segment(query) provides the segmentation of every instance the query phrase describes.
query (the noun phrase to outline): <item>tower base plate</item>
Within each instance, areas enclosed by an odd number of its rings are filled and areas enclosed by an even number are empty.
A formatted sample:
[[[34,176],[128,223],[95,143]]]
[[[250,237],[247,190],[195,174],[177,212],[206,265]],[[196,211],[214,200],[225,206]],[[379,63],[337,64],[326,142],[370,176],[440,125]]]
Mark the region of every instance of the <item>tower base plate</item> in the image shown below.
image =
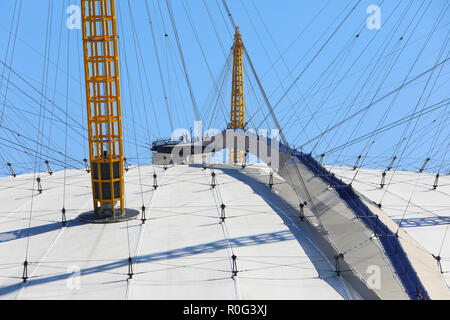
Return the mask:
[[[140,211],[132,209],[125,209],[125,214],[120,215],[116,209],[116,216],[108,215],[102,216],[98,215],[95,211],[91,211],[83,213],[78,216],[78,219],[84,222],[90,223],[103,224],[123,222],[135,219],[140,215]]]

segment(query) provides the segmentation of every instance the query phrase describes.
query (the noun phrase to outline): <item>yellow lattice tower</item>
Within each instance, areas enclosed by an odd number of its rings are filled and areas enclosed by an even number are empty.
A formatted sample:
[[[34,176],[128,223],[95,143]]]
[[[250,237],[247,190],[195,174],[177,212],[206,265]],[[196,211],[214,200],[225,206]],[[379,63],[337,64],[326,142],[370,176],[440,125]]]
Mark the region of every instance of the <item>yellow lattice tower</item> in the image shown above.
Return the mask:
[[[114,0],[81,0],[84,63],[85,73],[89,142],[89,149],[94,211],[101,216],[111,212],[115,216],[115,204],[120,202],[120,214],[124,214],[123,146],[119,78],[118,49],[115,9]]]
[[[233,66],[232,79],[231,102],[231,119],[229,127],[233,129],[241,128],[245,128],[245,118],[244,95],[243,72],[243,53],[244,47],[239,27],[236,27],[236,30],[234,38],[234,43],[232,47],[233,53]],[[242,150],[230,149],[230,162],[235,163],[241,163],[245,152]]]

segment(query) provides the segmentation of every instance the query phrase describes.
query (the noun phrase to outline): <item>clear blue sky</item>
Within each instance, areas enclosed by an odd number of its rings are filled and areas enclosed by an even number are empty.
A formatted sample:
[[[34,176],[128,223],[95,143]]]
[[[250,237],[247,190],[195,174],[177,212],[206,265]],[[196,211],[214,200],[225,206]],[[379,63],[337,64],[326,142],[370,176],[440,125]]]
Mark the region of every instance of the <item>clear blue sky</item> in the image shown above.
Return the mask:
[[[276,114],[291,145],[300,146],[336,123],[401,85],[407,75],[412,78],[448,57],[449,17],[447,0],[426,1],[362,0],[312,63],[308,64],[358,0],[277,1],[261,0],[227,0],[233,16],[240,27],[244,42],[272,105],[276,103],[298,75],[305,70],[298,82],[276,108]],[[42,92],[58,106],[51,115],[52,103],[46,102],[47,111],[41,116],[44,135],[39,136],[42,147],[41,163],[48,156],[54,159],[53,166],[60,169],[65,145],[65,113],[67,96],[70,123],[67,149],[69,167],[79,166],[86,153],[87,141],[81,126],[85,125],[84,73],[82,68],[81,30],[68,30],[66,26],[68,1],[26,0],[2,0],[0,6],[0,61],[12,67],[13,73],[1,63],[0,108],[4,109],[0,146],[1,160],[13,163],[17,172],[28,172],[33,167],[38,128]],[[312,151],[315,156],[326,153],[325,163],[352,165],[358,154],[369,152],[364,165],[370,167],[386,167],[390,156],[402,154],[400,167],[415,170],[430,156],[430,171],[448,172],[449,110],[447,105],[437,105],[437,109],[407,123],[343,149],[338,148],[352,140],[422,109],[448,99],[450,88],[448,62],[431,73],[427,73],[399,92],[382,101],[336,129],[304,146],[305,151]],[[149,162],[151,154],[144,146],[157,138],[170,136],[171,132],[144,0],[130,0],[132,19],[127,0],[116,0],[121,48],[121,80],[125,154],[135,165],[137,140],[140,162]],[[229,116],[231,78],[227,69],[224,86],[220,86],[221,76],[233,39],[233,31],[220,0],[177,0],[171,2],[184,56],[195,96],[205,126],[223,129]],[[193,125],[194,114],[165,0],[148,0],[174,127],[188,129]],[[246,109],[250,127],[274,128],[270,117],[264,121],[268,111],[246,62]],[[381,10],[381,30],[370,30],[366,27],[367,7],[379,3]],[[137,63],[133,40],[132,21],[136,27],[143,64]],[[49,30],[50,47],[45,55],[47,25]],[[223,92],[219,100],[213,83],[218,83]],[[22,3],[17,35],[15,31],[20,1]],[[398,152],[394,150],[403,136],[407,137]],[[48,74],[44,67],[44,56],[49,60]],[[0,176],[8,173],[6,166],[1,165]],[[133,133],[133,121],[137,132],[136,141]],[[53,18],[47,18],[50,7]],[[69,2],[79,6],[79,0]]]

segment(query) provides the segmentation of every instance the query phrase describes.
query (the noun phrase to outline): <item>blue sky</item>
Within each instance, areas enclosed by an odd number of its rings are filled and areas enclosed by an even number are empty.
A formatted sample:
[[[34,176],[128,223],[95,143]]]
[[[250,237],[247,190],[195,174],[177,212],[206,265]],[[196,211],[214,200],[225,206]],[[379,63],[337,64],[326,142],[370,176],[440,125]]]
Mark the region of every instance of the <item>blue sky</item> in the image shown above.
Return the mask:
[[[441,103],[448,98],[450,88],[448,63],[419,78],[396,94],[392,95],[318,139],[307,142],[335,124],[400,86],[405,80],[415,77],[448,57],[449,16],[447,0],[425,1],[361,1],[320,53],[311,61],[357,1],[335,0],[300,1],[228,0],[228,4],[235,20],[240,27],[244,42],[272,105],[276,104],[298,75],[303,75],[276,107],[276,114],[291,146],[300,146],[317,156],[324,152],[326,163],[352,165],[359,154],[368,155],[363,164],[368,167],[386,167],[393,155],[401,156],[400,168],[415,170],[421,166],[426,157],[430,157],[429,170],[449,171],[448,151],[448,105]],[[13,163],[18,173],[32,170],[35,158],[36,140],[40,140],[40,164],[48,157],[55,168],[61,168],[65,146],[65,111],[67,103],[69,125],[67,151],[69,167],[80,167],[87,150],[86,134],[82,129],[85,124],[84,76],[82,67],[81,30],[69,30],[66,26],[68,4],[79,5],[79,1],[22,0],[17,36],[9,31],[16,28],[19,0],[2,0],[0,6],[0,66],[2,74],[0,93],[0,107],[4,110],[0,146],[1,160]],[[171,130],[144,0],[130,0],[131,18],[127,0],[116,0],[121,50],[121,82],[125,153],[130,162],[136,164],[138,153],[141,163],[149,162],[151,155],[146,145],[159,137],[169,137]],[[171,3],[194,95],[205,127],[224,129],[229,113],[231,76],[229,70],[223,71],[233,39],[233,31],[220,0],[176,0]],[[174,128],[191,128],[195,119],[191,101],[165,0],[147,0],[153,25]],[[245,86],[247,119],[250,127],[274,128],[255,81],[246,61]],[[377,135],[369,134],[374,130],[433,105],[436,109]],[[381,10],[381,29],[368,29],[365,23],[368,16],[367,7],[378,3]],[[140,50],[134,50],[132,21],[135,25]],[[41,91],[57,106],[51,116],[52,104],[41,100]],[[342,148],[347,143],[368,133],[368,138]],[[50,46],[46,55],[46,33],[48,25]],[[39,117],[40,106],[45,104],[47,111]],[[8,174],[7,166],[2,165],[0,175]],[[49,59],[48,72],[44,68],[44,58]],[[39,118],[44,133],[38,134]],[[221,90],[221,98],[217,99],[217,85]],[[133,122],[137,130],[136,139],[133,133]],[[49,7],[53,18],[48,18]]]

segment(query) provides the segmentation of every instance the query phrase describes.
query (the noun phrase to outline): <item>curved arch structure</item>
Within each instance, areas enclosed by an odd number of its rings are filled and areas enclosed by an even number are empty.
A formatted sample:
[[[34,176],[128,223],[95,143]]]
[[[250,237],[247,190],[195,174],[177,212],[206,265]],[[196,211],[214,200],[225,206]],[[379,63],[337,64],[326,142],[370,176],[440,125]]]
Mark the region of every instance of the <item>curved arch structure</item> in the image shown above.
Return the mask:
[[[178,144],[172,148],[172,162],[183,163],[189,156],[221,151],[225,148],[242,150],[258,157],[288,183],[289,187],[279,191],[279,196],[298,209],[300,204],[305,216],[305,222],[309,227],[317,242],[329,260],[334,262],[336,271],[365,299],[449,299],[449,294],[443,278],[434,259],[422,249],[418,243],[402,230],[397,231],[398,227],[376,204],[360,194],[349,185],[340,180],[321,165],[309,154],[300,152],[273,139],[262,137],[248,130],[237,130],[227,129],[207,141],[201,141],[189,144]]]

